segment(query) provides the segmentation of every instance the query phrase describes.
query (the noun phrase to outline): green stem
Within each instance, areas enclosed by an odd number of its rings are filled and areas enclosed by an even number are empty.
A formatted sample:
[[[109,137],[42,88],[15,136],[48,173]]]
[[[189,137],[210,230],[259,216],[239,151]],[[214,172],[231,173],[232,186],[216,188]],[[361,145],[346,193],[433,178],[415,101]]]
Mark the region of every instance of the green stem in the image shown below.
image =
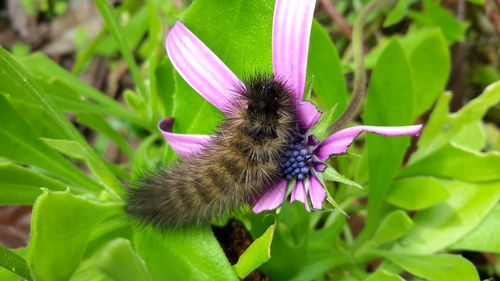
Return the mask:
[[[354,84],[352,97],[349,104],[343,113],[329,128],[329,132],[335,132],[339,130],[354,118],[363,99],[366,88],[366,76],[363,57],[363,29],[367,19],[370,14],[381,6],[392,5],[395,0],[375,0],[364,7],[356,21],[353,28],[352,42],[353,54],[355,66]]]

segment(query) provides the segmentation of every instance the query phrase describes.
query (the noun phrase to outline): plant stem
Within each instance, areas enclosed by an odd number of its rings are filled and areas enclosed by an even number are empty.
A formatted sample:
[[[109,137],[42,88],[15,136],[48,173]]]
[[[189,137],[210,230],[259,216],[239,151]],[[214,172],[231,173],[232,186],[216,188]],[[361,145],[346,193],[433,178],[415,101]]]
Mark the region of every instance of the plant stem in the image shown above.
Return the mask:
[[[354,87],[351,101],[343,113],[329,128],[329,132],[335,132],[343,127],[354,118],[363,99],[366,88],[366,76],[363,57],[363,29],[369,15],[375,10],[384,5],[392,5],[395,0],[375,0],[364,7],[356,21],[353,28],[352,42],[354,62],[355,62]]]

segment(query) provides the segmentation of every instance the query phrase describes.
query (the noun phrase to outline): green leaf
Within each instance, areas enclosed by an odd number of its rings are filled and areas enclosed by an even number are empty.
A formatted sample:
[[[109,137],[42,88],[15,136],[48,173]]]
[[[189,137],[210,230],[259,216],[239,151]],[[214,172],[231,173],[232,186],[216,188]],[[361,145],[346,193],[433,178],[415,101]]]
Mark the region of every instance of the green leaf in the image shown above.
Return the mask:
[[[92,171],[96,175],[97,175],[106,186],[111,186],[115,183],[116,179],[115,175],[110,173],[109,171],[103,171],[100,163],[96,163],[92,157],[84,147],[77,142],[72,140],[41,138],[41,140],[54,149],[61,153],[73,158],[84,161]],[[123,192],[123,189],[118,191]]]
[[[469,150],[451,143],[445,145],[437,151],[418,161],[414,162],[406,167],[401,171],[400,175],[405,176],[432,176],[446,178],[457,179],[470,182],[484,182],[500,180],[500,175],[497,168],[500,167],[500,155],[496,152],[481,153]]]
[[[479,276],[473,264],[463,257],[456,255],[450,255],[446,254],[440,255],[408,255],[392,252],[378,251],[383,255],[409,272],[417,276],[431,280],[438,281],[454,281],[458,280],[465,281],[479,281]]]
[[[409,62],[401,46],[397,40],[393,40],[383,51],[374,69],[368,90],[366,107],[363,117],[364,124],[369,125],[388,126],[411,125],[413,120],[412,108],[413,94],[412,79]],[[369,134],[367,138],[367,142],[370,182],[368,196],[368,215],[365,228],[364,235],[371,235],[380,219],[380,208],[389,189],[392,180],[400,166],[409,143],[409,136],[388,138],[384,136]]]
[[[500,198],[500,186],[498,182],[482,184],[474,184],[458,182],[449,183],[448,189],[450,196],[447,201],[421,211],[413,218],[414,225],[403,239],[401,239],[396,248],[399,251],[420,254],[429,254],[443,249],[455,242],[477,227],[480,223],[493,208]]]
[[[56,176],[60,177],[83,187],[93,190],[100,190],[98,184],[91,180],[78,169],[69,162],[38,139],[39,135],[36,135],[36,131],[32,130],[28,124],[24,122],[23,118],[15,111],[2,95],[0,95],[0,120],[9,120],[9,122],[4,122],[0,128],[0,137],[2,141],[0,148],[0,156],[7,158],[13,161],[42,168]]]
[[[1,82],[0,92],[21,94],[23,98],[41,105],[47,111],[48,115],[54,126],[57,126],[68,138],[77,142],[81,145],[87,154],[92,164],[97,167],[99,171],[98,176],[102,177],[103,182],[107,183],[106,187],[108,191],[116,197],[123,191],[123,187],[112,172],[107,167],[104,161],[99,157],[69,120],[59,111],[53,105],[39,90],[36,84],[32,83],[31,78],[25,70],[13,59],[11,55],[2,48],[0,48],[0,81],[6,79],[8,86],[4,87]],[[31,124],[34,126],[37,124]]]
[[[413,223],[410,217],[404,211],[400,210],[396,210],[389,214],[383,219],[375,233],[371,239],[366,243],[372,247],[377,247],[388,242],[390,242],[399,238],[406,234],[408,230],[412,227]]]
[[[104,219],[121,211],[121,204],[106,204],[95,202],[73,195],[68,190],[64,192],[52,192],[46,191],[39,197],[34,206],[31,227],[31,234],[29,245],[28,263],[35,279],[39,281],[49,281],[68,280],[80,263],[90,234],[95,226]]]
[[[322,173],[325,180],[338,182],[356,187],[362,189],[361,185],[347,178],[343,175],[341,174],[328,164],[326,168]]]
[[[444,91],[450,71],[450,57],[447,42],[438,28],[427,33],[411,51],[409,54],[409,58],[412,74],[414,90],[414,109],[413,116],[417,117],[429,110],[437,98]]]
[[[111,34],[118,45],[118,46],[123,57],[127,63],[130,71],[134,80],[136,86],[143,97],[147,97],[148,91],[147,93],[143,78],[141,76],[139,69],[135,60],[132,54],[131,49],[122,29],[122,26],[118,22],[117,17],[114,10],[109,2],[105,0],[94,0],[95,3],[105,23],[108,30]]]
[[[163,112],[163,117],[172,116],[172,111],[173,97],[175,90],[174,72],[173,67],[168,57],[165,57],[164,61],[157,67],[155,73],[157,80],[157,90],[161,105],[163,109],[161,112]]]
[[[65,185],[58,181],[26,168],[10,163],[0,163],[0,195],[0,205],[13,204],[33,204],[38,196],[42,193],[40,188],[44,187],[53,190],[65,190]]]
[[[271,46],[271,34],[274,2],[270,0],[260,1],[250,1],[238,0],[232,1],[200,0],[194,2],[183,16],[183,23],[199,38],[240,78],[246,78],[250,75],[257,73],[272,73]],[[218,110],[206,101],[188,85],[179,75],[175,75],[176,87],[173,114],[177,119],[174,125],[174,131],[182,133],[212,133],[220,119],[221,114],[217,114]]]
[[[486,141],[486,135],[483,128],[483,124],[481,120],[477,120],[464,124],[461,129],[453,138],[453,142],[468,149],[476,151],[480,151],[484,148]]]
[[[466,235],[456,242],[450,246],[451,249],[464,250],[476,251],[481,252],[489,252],[500,253],[500,205],[496,204],[492,211],[484,218],[480,224]]]
[[[68,156],[79,160],[88,161],[88,157],[85,152],[83,148],[78,142],[71,140],[54,139],[44,138],[40,138],[41,140],[54,149]]]
[[[411,178],[404,178],[393,182],[387,196],[386,201],[395,206],[409,210],[417,210],[424,209],[443,201],[449,197],[449,193],[445,187],[440,181],[433,177],[413,177]]]
[[[82,113],[77,115],[77,121],[89,127],[102,133],[108,137],[115,142],[122,151],[125,152],[130,159],[133,159],[135,153],[133,149],[123,136],[114,129],[110,125],[104,118],[98,115],[94,114],[86,114]]]
[[[409,0],[399,0],[398,2],[390,12],[385,20],[384,19],[383,28],[388,27],[398,23],[406,16],[408,10],[408,6],[409,6],[411,1]]]
[[[309,56],[308,61],[308,70],[307,77],[312,77],[314,93],[319,99],[324,108],[330,108],[337,106],[336,110],[333,117],[335,119],[339,117],[347,105],[347,87],[339,57],[337,50],[326,30],[316,21],[313,21],[311,32]]]
[[[331,125],[334,119],[334,115],[336,111],[337,107],[337,105],[332,106],[328,111],[322,113],[319,120],[309,129],[308,133],[311,135],[315,136],[319,142],[323,141],[325,139],[331,134],[327,128]]]
[[[469,24],[467,23],[460,22],[451,12],[440,6],[439,2],[431,0],[423,0],[423,12],[421,13],[412,12],[410,14],[417,23],[423,26],[440,27],[449,44],[450,45],[457,41],[463,41],[465,33],[467,29]]]
[[[21,257],[11,250],[7,248],[0,244],[0,266],[10,271],[27,280],[31,281],[32,279],[28,266],[25,260]]]
[[[58,82],[75,92],[96,101],[101,105],[105,106],[108,110],[102,113],[110,114],[128,121],[132,122],[137,125],[144,127],[146,122],[140,118],[133,112],[127,109],[105,94],[86,84],[53,61],[44,54],[40,53],[35,53],[28,57],[24,58],[20,60],[23,66],[34,76],[48,84],[52,84]],[[70,91],[65,91],[67,97],[71,96]],[[81,102],[77,104],[86,104],[86,102]],[[48,95],[52,91],[47,91]],[[69,102],[67,98],[65,102]]]
[[[383,270],[377,270],[376,272],[372,274],[367,278],[366,277],[365,281],[405,281],[405,279],[404,279],[398,275],[393,274]]]
[[[310,214],[305,209],[303,204],[299,202],[294,202],[293,204],[285,203],[281,206],[281,210],[277,216],[277,224],[271,248],[271,254],[272,258],[267,262],[262,265],[259,269],[273,280],[289,280],[298,273],[307,263],[306,259],[308,248],[308,236],[310,229],[309,225]],[[252,232],[252,236],[256,238],[256,233]],[[263,221],[266,218],[261,215]],[[286,267],[282,266],[286,263]]]
[[[136,249],[139,255],[145,262],[152,279],[156,281],[167,280],[238,280],[235,274],[213,234],[209,228],[202,228],[178,230],[165,230],[161,232],[147,227],[134,232],[134,237]]]
[[[267,261],[271,258],[271,241],[272,243],[275,227],[275,223],[268,228],[264,234],[253,242],[243,253],[239,258],[237,263],[233,267],[236,273],[239,278],[245,278],[249,274],[255,269]]]
[[[97,265],[101,271],[111,278],[117,281],[147,281],[151,280],[148,273],[145,265],[143,261],[133,250],[129,240],[118,238],[111,242],[104,248],[103,253]]]
[[[142,42],[149,27],[149,14],[146,6],[144,5],[140,6],[128,5],[126,3],[135,3],[133,2],[127,2],[123,5],[122,5],[116,9],[120,22],[119,29],[127,35],[122,37],[127,43],[128,48],[133,51],[139,48],[139,44]],[[95,53],[103,55],[107,57],[112,57],[116,55],[116,52],[121,51],[120,46],[112,33],[111,36],[107,36],[102,38],[96,42]],[[139,50],[139,55],[143,55],[142,50]]]

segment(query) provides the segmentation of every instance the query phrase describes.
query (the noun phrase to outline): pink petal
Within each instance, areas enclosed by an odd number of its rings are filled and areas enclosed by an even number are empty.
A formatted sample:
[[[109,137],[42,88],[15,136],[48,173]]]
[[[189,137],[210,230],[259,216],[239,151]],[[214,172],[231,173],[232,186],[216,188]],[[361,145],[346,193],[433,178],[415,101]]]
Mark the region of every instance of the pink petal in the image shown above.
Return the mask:
[[[297,119],[299,122],[301,127],[306,130],[312,127],[319,119],[321,115],[321,112],[319,112],[314,104],[310,102],[306,101],[302,101],[297,103],[296,111]]]
[[[365,131],[387,136],[417,135],[419,135],[423,125],[414,125],[412,126],[394,126],[390,127],[386,126],[357,126],[344,129],[333,134],[320,143],[316,152],[316,156],[323,161],[328,159],[331,154],[340,154],[345,153],[356,137],[360,134]]]
[[[288,184],[287,180],[282,179],[272,186],[269,189],[254,205],[253,212],[255,213],[259,213],[265,210],[272,210],[278,207],[283,202]]]
[[[194,155],[201,151],[211,140],[211,136],[207,135],[181,134],[171,133],[173,124],[173,118],[167,118],[162,120],[158,123],[158,127],[160,131],[166,140],[175,152],[182,157],[189,157]]]
[[[273,67],[275,75],[281,79],[285,80],[290,88],[294,91],[297,99],[301,101],[304,94],[309,43],[309,41],[312,21],[316,0],[277,0],[275,5],[272,40],[273,58]]]
[[[309,213],[310,209],[309,204],[308,205],[305,189],[303,182],[304,181],[297,181],[296,185],[291,194],[291,197],[290,202],[299,201],[303,203],[304,203],[306,209]]]
[[[326,196],[326,193],[323,186],[320,182],[316,177],[315,175],[311,175],[309,179],[309,192],[312,204],[315,209],[321,209],[322,207],[323,202]]]
[[[244,87],[242,82],[238,78],[216,55],[188,29],[178,21],[168,34],[166,42],[166,47],[168,55],[176,69],[186,82],[213,105],[225,112],[230,111],[230,104],[235,94],[235,89]]]

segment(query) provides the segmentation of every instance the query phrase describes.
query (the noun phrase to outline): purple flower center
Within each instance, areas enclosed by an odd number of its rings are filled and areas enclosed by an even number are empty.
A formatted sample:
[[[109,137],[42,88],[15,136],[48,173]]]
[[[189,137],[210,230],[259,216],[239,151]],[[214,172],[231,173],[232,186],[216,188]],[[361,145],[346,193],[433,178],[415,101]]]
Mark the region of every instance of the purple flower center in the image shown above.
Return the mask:
[[[298,180],[303,180],[307,178],[310,174],[316,161],[313,153],[316,146],[308,145],[305,135],[299,133],[295,133],[290,140],[286,151],[282,154],[281,159],[281,172],[283,176],[288,180],[292,180],[294,177]]]

